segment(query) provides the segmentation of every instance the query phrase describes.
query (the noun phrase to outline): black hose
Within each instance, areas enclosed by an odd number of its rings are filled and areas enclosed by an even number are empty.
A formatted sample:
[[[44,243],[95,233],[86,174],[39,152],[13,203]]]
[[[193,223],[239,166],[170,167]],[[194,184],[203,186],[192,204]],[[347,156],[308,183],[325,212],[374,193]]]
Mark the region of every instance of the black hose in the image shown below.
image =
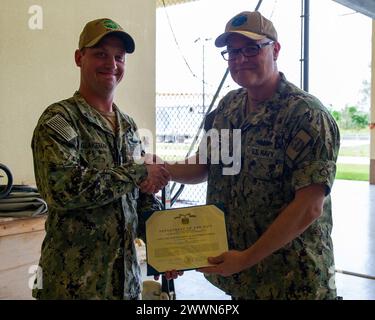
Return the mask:
[[[7,177],[7,184],[5,185],[1,185],[0,183],[0,199],[2,199],[8,196],[12,189],[13,183],[13,177],[11,172],[9,168],[3,164],[0,163],[0,178],[4,176],[1,175],[1,171],[5,172],[5,174]]]

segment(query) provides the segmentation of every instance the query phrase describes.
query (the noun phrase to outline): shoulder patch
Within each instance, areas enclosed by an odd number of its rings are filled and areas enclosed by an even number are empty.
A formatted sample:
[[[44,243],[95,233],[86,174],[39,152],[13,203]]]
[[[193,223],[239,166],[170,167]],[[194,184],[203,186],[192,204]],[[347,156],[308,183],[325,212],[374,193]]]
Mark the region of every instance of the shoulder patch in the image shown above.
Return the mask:
[[[56,132],[61,136],[67,141],[70,141],[79,135],[75,132],[75,131],[69,124],[62,116],[58,114],[53,117],[47,121],[46,120],[46,125],[48,126]]]
[[[293,139],[290,143],[288,147],[286,152],[288,156],[291,160],[295,160],[299,154],[303,151],[307,144],[311,141],[312,137],[304,130],[300,130]]]

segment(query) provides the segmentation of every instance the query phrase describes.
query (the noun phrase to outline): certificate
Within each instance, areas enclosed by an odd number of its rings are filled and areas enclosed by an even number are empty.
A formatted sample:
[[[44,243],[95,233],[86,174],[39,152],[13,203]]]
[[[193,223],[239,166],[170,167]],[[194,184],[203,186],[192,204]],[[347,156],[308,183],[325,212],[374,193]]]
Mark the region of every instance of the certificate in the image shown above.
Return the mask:
[[[171,270],[185,270],[194,269],[211,265],[207,261],[208,256],[216,256],[228,250],[228,245],[224,212],[215,205],[206,205],[204,206],[199,206],[157,211],[153,212],[146,221],[146,243],[147,265],[147,275],[153,275],[165,272]]]

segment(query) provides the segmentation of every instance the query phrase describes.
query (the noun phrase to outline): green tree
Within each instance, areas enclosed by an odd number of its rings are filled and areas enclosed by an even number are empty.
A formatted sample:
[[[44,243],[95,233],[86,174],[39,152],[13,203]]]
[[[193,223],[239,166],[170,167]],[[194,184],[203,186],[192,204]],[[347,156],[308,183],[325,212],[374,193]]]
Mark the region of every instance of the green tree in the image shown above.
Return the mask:
[[[331,110],[333,111],[330,111],[332,115],[338,124],[339,123],[340,123],[342,117],[341,112],[336,110]]]
[[[347,106],[340,112],[336,111],[335,114],[332,114],[335,118],[339,126],[343,129],[361,129],[366,128],[369,122],[369,114],[366,112],[360,111],[357,106]]]
[[[367,127],[369,122],[369,117],[368,113],[360,112],[360,111],[355,114],[353,114],[352,119],[353,125],[354,123],[354,128],[358,129],[362,129]]]

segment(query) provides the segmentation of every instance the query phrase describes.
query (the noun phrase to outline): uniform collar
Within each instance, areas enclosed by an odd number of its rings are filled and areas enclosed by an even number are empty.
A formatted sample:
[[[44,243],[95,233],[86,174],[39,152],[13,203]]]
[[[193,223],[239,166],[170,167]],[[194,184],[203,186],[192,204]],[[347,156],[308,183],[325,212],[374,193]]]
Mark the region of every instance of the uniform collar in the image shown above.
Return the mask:
[[[271,98],[264,101],[257,106],[257,111],[249,114],[245,115],[244,111],[244,107],[247,103],[247,90],[244,88],[239,89],[230,104],[223,112],[224,116],[231,122],[234,128],[244,128],[250,126],[256,126],[261,123],[267,125],[273,125],[275,116],[277,115],[277,111],[281,108],[280,103],[280,98],[284,96],[284,94],[287,90],[287,81],[283,73],[279,72],[280,76],[278,87],[275,93]]]
[[[86,101],[82,96],[79,91],[76,91],[73,96],[80,111],[83,116],[89,121],[94,124],[98,126],[104,131],[113,135],[114,133],[108,126],[103,118],[97,110],[89,105]],[[113,109],[116,114],[116,119],[119,130],[119,134],[121,135],[127,131],[130,126],[129,122],[122,113],[117,106],[113,102]]]

